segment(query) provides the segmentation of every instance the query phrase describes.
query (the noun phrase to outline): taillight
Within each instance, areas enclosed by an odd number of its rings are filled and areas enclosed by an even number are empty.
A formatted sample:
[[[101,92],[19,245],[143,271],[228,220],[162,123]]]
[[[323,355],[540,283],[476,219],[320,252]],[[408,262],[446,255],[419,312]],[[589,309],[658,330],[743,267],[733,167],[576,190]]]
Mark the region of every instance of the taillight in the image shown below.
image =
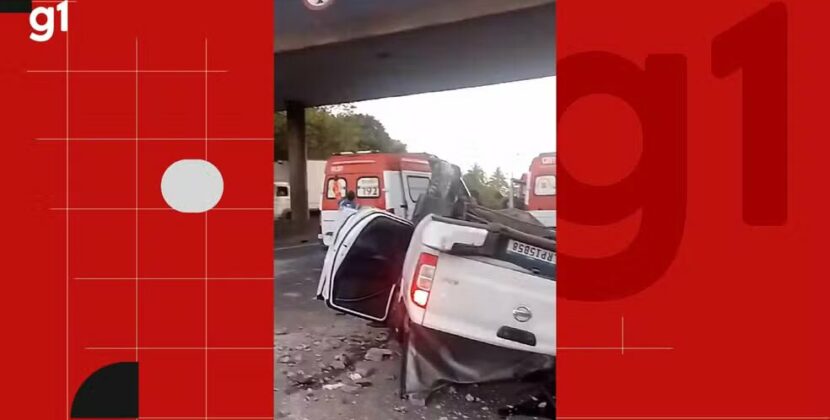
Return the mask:
[[[411,288],[411,297],[413,302],[418,306],[422,308],[426,307],[435,273],[438,257],[435,255],[427,253],[421,253],[415,270]]]

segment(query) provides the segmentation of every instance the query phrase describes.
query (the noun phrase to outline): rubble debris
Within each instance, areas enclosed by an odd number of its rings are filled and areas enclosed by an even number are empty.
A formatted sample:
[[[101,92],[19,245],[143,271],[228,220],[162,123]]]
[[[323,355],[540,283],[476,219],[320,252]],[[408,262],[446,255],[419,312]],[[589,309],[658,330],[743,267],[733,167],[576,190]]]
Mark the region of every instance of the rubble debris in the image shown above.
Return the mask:
[[[340,389],[346,393],[355,394],[360,392],[361,388],[360,386],[348,385],[344,384]]]
[[[327,338],[318,345],[325,351],[336,350],[342,347],[342,341],[338,339],[332,338]]]
[[[413,405],[420,407],[425,407],[427,404],[427,399],[425,395],[417,394],[413,394],[408,396],[408,401]]]
[[[334,360],[328,365],[333,369],[337,370],[341,370],[345,369],[350,363],[350,359],[345,353],[341,353],[334,356]]]
[[[359,379],[354,379],[353,382],[357,385],[364,387],[372,386],[372,380],[367,378],[357,378]]]
[[[391,350],[382,348],[374,347],[376,348],[370,348],[364,356],[365,360],[378,362],[383,361],[387,357],[391,357],[393,353]]]
[[[326,384],[321,387],[325,390],[335,390],[345,386],[345,384],[341,382],[334,384]]]
[[[389,339],[389,332],[387,331],[381,331],[375,334],[375,340],[383,343],[388,341]]]
[[[465,395],[465,400],[469,402],[473,402],[476,401],[476,397],[475,397],[469,393]]]
[[[314,377],[305,373],[304,371],[301,370],[293,372],[286,373],[286,378],[293,382],[297,385],[306,385],[310,384],[314,382]]]
[[[284,327],[279,328],[275,329],[275,335],[278,336],[284,335],[288,334],[288,329]]]
[[[370,376],[375,373],[375,368],[370,366],[356,366],[355,371],[355,373],[359,374],[361,377],[366,378]]]

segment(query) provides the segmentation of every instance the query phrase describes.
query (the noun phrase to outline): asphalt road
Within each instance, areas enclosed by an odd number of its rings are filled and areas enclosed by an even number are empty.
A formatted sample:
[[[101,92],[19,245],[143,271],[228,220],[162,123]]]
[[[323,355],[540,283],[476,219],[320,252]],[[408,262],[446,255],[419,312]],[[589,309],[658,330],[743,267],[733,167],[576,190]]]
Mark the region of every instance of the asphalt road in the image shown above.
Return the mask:
[[[524,400],[536,389],[535,385],[514,383],[447,387],[435,392],[424,407],[398,397],[400,349],[385,328],[371,327],[365,320],[336,313],[314,298],[325,251],[313,240],[306,243],[277,244],[275,251],[275,396],[276,418],[297,420],[376,419],[498,419],[497,409]],[[392,357],[382,361],[364,361],[365,352],[374,347],[386,348],[393,351]],[[358,378],[355,373],[367,374]],[[513,416],[512,418],[534,418]]]

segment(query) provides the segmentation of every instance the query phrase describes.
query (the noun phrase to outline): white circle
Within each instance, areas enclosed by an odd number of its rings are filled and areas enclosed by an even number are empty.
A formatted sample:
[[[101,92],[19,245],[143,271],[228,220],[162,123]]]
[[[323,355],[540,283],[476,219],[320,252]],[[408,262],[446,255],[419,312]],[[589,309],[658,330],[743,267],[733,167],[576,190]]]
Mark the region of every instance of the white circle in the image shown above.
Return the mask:
[[[201,213],[212,209],[221,199],[224,189],[224,182],[220,171],[210,162],[199,159],[184,159],[171,164],[164,172],[161,182],[161,190],[163,198],[170,207],[180,212],[187,213]]]

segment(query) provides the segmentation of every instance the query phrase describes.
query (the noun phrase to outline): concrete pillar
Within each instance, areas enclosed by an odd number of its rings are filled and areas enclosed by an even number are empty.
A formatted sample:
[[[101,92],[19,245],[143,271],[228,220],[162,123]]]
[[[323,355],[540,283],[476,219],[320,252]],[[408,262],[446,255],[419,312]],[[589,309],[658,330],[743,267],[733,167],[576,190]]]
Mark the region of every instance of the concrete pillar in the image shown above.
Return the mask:
[[[309,221],[307,166],[307,147],[305,133],[305,106],[298,102],[288,101],[286,105],[287,115],[287,132],[291,212],[292,221],[294,225],[302,225]]]

